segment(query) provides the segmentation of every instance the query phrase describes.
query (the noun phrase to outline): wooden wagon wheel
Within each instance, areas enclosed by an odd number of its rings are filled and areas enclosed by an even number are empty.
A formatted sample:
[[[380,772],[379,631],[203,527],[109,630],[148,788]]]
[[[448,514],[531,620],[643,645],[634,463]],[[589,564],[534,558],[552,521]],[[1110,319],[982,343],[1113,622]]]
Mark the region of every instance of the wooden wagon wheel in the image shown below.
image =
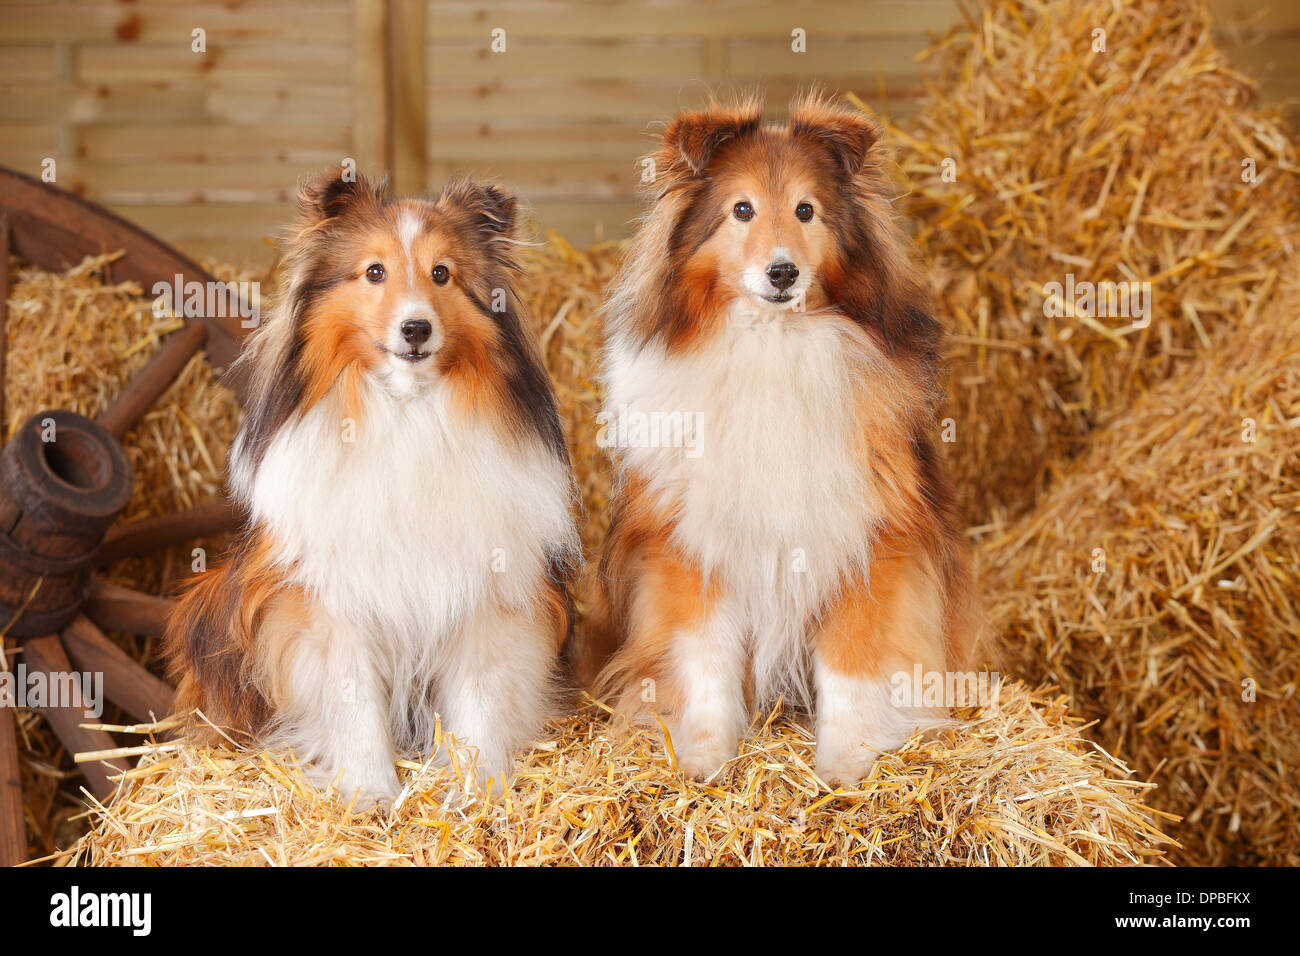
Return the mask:
[[[0,633],[19,639],[26,672],[103,672],[104,696],[138,721],[160,719],[170,711],[173,692],[106,637],[104,630],[157,635],[172,601],[102,581],[93,569],[123,558],[144,555],[195,538],[230,530],[238,523],[232,506],[225,501],[108,529],[127,504],[132,486],[131,466],[119,441],[162,395],[201,347],[215,367],[228,366],[238,353],[244,330],[238,317],[186,316],[184,327],[167,335],[158,351],[95,421],[68,411],[42,411],[25,423],[0,455]],[[123,250],[125,254],[109,266],[117,279],[135,281],[148,291],[157,283],[217,281],[201,267],[151,235],[93,203],[19,173],[0,167],[0,434],[5,434],[4,375],[10,252],[48,271],[66,270],[88,256]],[[13,865],[26,858],[26,838],[13,710],[0,705],[0,865]],[[105,732],[83,728],[83,708],[73,699],[70,706],[42,710],[52,729],[70,753],[111,750],[115,743]],[[89,789],[102,799],[114,789],[104,763],[82,764]]]

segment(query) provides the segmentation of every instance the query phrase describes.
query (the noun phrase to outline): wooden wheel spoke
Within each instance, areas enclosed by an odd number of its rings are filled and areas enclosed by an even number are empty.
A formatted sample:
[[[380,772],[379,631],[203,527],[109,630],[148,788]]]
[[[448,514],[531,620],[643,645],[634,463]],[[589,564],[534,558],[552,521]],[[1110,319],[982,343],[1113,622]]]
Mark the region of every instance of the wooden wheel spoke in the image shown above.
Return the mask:
[[[208,329],[202,323],[191,323],[166,337],[160,349],[123,389],[114,402],[98,418],[99,423],[111,434],[120,441],[177,378],[193,355],[197,353],[208,339]]]
[[[198,506],[190,510],[140,520],[110,531],[94,555],[93,563],[100,566],[125,558],[142,556],[195,539],[228,532],[235,529],[239,523],[238,511],[229,499]]]
[[[175,605],[174,601],[124,587],[96,577],[92,581],[88,595],[82,606],[82,611],[100,630],[142,635],[162,635],[167,615]]]
[[[111,750],[117,745],[107,732],[81,727],[87,721],[86,706],[79,687],[65,681],[71,692],[71,697],[66,706],[38,708],[70,754]],[[50,675],[70,674],[74,670],[58,635],[28,639],[23,645],[23,654],[29,677],[33,673],[44,673],[50,681]],[[101,799],[109,797],[115,788],[114,782],[109,779],[109,774],[117,771],[103,762],[81,763],[81,769],[88,782],[91,792]]]
[[[62,643],[68,657],[79,672],[103,674],[103,689],[106,697],[140,722],[150,722],[162,719],[170,714],[174,695],[170,686],[146,670],[115,644],[86,616],[78,615],[61,633]]]

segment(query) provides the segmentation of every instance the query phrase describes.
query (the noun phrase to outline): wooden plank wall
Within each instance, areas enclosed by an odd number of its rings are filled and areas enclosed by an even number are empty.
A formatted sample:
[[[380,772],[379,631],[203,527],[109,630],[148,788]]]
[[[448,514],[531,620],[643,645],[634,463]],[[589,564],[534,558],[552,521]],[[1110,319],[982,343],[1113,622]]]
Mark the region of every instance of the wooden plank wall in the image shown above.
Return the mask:
[[[0,162],[38,176],[45,156],[56,159],[57,184],[103,203],[192,252],[268,263],[271,252],[263,239],[287,221],[295,182],[301,174],[355,158],[362,169],[381,169],[385,161],[386,117],[370,108],[385,101],[383,0],[299,0],[247,3],[82,0],[20,3],[0,1]],[[192,30],[206,31],[206,53],[192,52]]]
[[[269,236],[290,217],[293,186],[299,177],[353,157],[363,171],[387,170],[403,192],[435,187],[453,173],[472,171],[498,178],[528,199],[542,223],[579,243],[622,234],[635,211],[636,158],[649,147],[646,126],[705,99],[708,91],[763,86],[778,110],[795,89],[816,81],[836,90],[853,90],[877,108],[903,119],[919,104],[923,74],[914,56],[959,19],[955,0],[323,0],[0,0],[0,163],[38,174],[44,157],[56,158],[59,184],[105,203],[193,253],[262,264],[270,260]],[[1300,86],[1300,4],[1294,0],[1211,0],[1222,45],[1272,98],[1295,97]],[[806,30],[808,53],[791,51],[791,29]],[[191,52],[191,32],[206,30],[207,53]],[[493,30],[504,30],[505,52],[492,52]]]
[[[1300,0],[1208,0],[1215,24],[1216,41],[1238,69],[1258,82],[1262,99],[1282,105],[1293,128],[1300,130]]]
[[[927,33],[944,33],[959,17],[953,0],[828,0],[801,4],[746,1],[721,3],[680,0],[593,3],[589,0],[478,2],[471,0],[433,0],[428,13],[429,169],[432,182],[457,172],[479,169],[516,186],[530,201],[541,221],[579,242],[622,233],[636,211],[637,157],[648,150],[647,124],[707,100],[708,93],[763,85],[770,109],[779,113],[795,90],[816,82],[835,90],[853,90],[878,109],[883,107],[882,89],[895,116],[913,111],[923,90],[915,55],[927,46]],[[805,30],[807,53],[792,50],[792,30]],[[504,30],[505,52],[492,51],[493,30]]]

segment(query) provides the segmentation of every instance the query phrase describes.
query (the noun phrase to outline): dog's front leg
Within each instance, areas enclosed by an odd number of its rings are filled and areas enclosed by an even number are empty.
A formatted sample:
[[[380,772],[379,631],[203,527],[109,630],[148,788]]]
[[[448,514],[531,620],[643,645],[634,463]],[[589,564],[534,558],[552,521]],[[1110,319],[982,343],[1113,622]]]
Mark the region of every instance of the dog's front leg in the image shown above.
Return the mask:
[[[479,610],[450,644],[438,682],[443,731],[452,734],[458,742],[477,749],[477,783],[486,790],[490,778],[500,793],[511,785],[514,754],[537,737],[553,702],[555,668],[562,636],[553,617],[545,607],[512,610],[489,605]]]
[[[942,595],[924,556],[904,550],[895,550],[872,562],[870,580],[850,585],[821,616],[813,658],[816,699],[816,767],[820,776],[832,785],[854,786],[868,773],[879,754],[899,747],[918,729],[941,722],[947,714],[942,707],[926,707],[913,695],[898,695],[894,676],[902,674],[910,681],[918,664],[924,673],[944,672]]]
[[[743,631],[737,616],[730,611],[726,601],[719,598],[703,616],[677,630],[672,639],[672,660],[678,704],[673,737],[678,764],[686,774],[697,779],[709,778],[726,762],[737,756],[739,742],[748,725],[745,689],[747,660]]]
[[[356,797],[360,809],[390,804],[399,791],[391,732],[388,721],[387,690],[376,668],[369,638],[357,627],[316,610],[309,625],[280,645],[279,666],[272,675],[272,693],[279,715],[274,742],[292,747],[301,759],[310,763],[309,777],[320,787],[336,784],[345,801]]]
[[[706,582],[698,567],[670,549],[657,547],[639,556],[627,615],[622,624],[624,640],[602,679],[601,689],[612,694],[618,710],[627,715],[666,716],[677,765],[687,775],[701,780],[710,776],[735,755],[749,719],[746,700],[747,652],[741,620],[717,581]]]

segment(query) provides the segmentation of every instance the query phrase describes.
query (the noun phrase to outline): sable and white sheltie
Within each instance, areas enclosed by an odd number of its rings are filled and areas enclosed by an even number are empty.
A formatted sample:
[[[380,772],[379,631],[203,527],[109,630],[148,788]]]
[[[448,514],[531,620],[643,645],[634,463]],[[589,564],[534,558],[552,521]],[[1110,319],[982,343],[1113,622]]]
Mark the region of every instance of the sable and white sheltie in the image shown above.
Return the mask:
[[[572,517],[573,480],[550,383],[527,335],[510,281],[515,264],[516,201],[496,188],[462,179],[449,183],[436,201],[387,201],[383,188],[333,174],[303,186],[296,234],[289,238],[284,299],[251,337],[239,362],[251,379],[247,416],[231,451],[230,488],[248,514],[245,528],[225,565],[201,577],[179,604],[165,638],[183,704],[198,706],[213,723],[246,731],[264,743],[289,746],[314,767],[314,777],[367,804],[391,800],[397,792],[396,757],[430,755],[438,715],[445,730],[478,750],[479,783],[507,784],[513,753],[535,736],[551,703],[557,659],[573,621],[568,586],[581,553]]]
[[[979,619],[964,541],[953,516],[950,488],[935,452],[940,401],[940,328],[927,312],[921,284],[905,260],[880,169],[879,128],[869,117],[813,94],[795,100],[785,124],[764,124],[757,101],[681,114],[669,126],[653,159],[653,201],[606,303],[603,366],[606,423],[630,416],[681,416],[695,425],[690,452],[672,442],[623,439],[613,450],[617,491],[600,576],[609,628],[585,653],[588,665],[617,646],[595,683],[627,715],[665,715],[680,767],[705,778],[734,756],[752,715],[784,700],[814,711],[818,772],[829,782],[854,784],[882,751],[897,747],[917,728],[943,718],[943,710],[894,706],[890,675],[961,668],[973,651]]]

